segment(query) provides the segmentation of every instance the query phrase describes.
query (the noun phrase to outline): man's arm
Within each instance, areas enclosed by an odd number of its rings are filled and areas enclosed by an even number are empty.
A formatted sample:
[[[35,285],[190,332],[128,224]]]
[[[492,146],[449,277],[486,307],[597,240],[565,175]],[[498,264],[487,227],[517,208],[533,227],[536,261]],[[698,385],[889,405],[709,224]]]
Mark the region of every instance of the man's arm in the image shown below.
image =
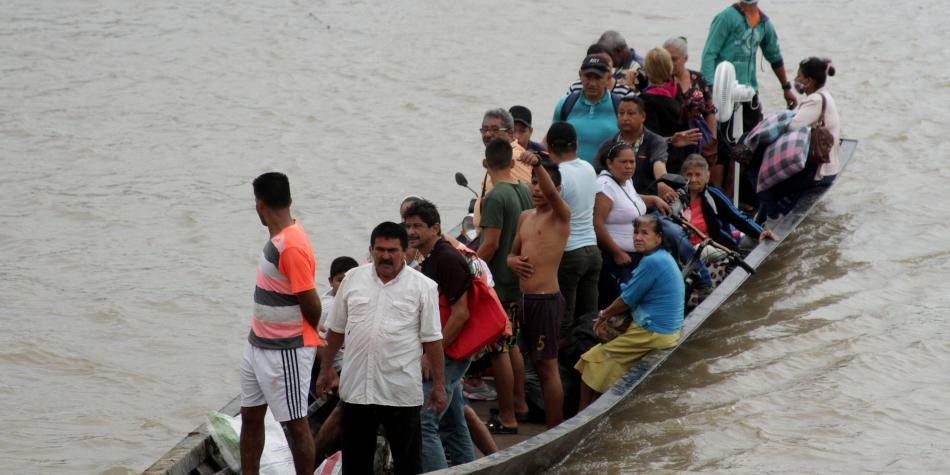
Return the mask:
[[[443,337],[442,343],[446,347],[452,344],[459,334],[470,316],[467,299],[467,291],[464,291],[461,295],[451,306],[451,315],[447,320],[444,328],[442,329]]]
[[[320,361],[321,363],[316,386],[317,393],[322,396],[327,396],[337,389],[339,385],[339,378],[332,366],[333,361],[344,341],[344,335],[331,330],[327,330],[327,345],[323,350]]]
[[[444,385],[444,375],[443,371],[444,367],[443,350],[442,339],[430,342],[423,342],[424,357],[428,360],[430,372],[432,379],[432,388],[429,395],[429,404],[427,408],[433,408],[437,414],[441,414],[446,405],[447,401]]]
[[[482,227],[480,243],[477,251],[478,257],[487,262],[492,259],[499,248],[501,229],[494,227]]]
[[[706,79],[712,83],[714,76],[715,69],[719,61],[719,54],[726,41],[728,34],[728,28],[724,19],[725,15],[721,13],[714,18],[709,28],[709,33],[702,53],[701,68],[701,72]]]
[[[554,211],[559,220],[566,222],[570,221],[571,213],[570,208],[560,195],[549,174],[541,163],[540,157],[530,151],[525,151],[522,155],[518,157],[518,161],[532,167],[542,193]]]
[[[513,238],[512,245],[510,252],[506,259],[507,266],[518,275],[522,279],[528,279],[533,275],[534,267],[528,260],[527,256],[521,256],[522,246],[521,232],[522,224],[531,210],[526,210],[521,213],[517,227],[515,237]]]
[[[768,61],[783,90],[783,94],[789,109],[794,109],[797,104],[797,97],[792,89],[787,76],[778,42],[778,37],[770,21],[766,23],[766,30],[763,36],[761,47],[765,60]]]
[[[318,294],[315,289],[311,289],[296,294],[301,310],[301,312],[306,321],[315,329],[319,326],[319,322],[322,311],[322,305]]]

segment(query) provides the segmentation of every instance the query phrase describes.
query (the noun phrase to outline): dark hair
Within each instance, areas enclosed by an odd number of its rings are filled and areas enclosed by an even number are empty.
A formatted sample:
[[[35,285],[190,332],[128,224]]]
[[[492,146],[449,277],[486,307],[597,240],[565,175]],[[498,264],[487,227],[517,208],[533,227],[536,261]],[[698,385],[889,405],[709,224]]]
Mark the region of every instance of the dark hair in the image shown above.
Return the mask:
[[[546,170],[550,177],[555,187],[561,186],[562,180],[559,168],[556,164],[552,163],[542,163],[542,167]],[[532,177],[535,179],[537,177]]]
[[[589,55],[605,53],[610,54],[610,52],[607,47],[599,43],[594,43],[589,46],[585,55]]]
[[[824,86],[828,76],[835,76],[836,71],[829,58],[810,57],[800,62],[799,66],[799,70],[804,77],[811,79],[815,82],[816,88],[820,88]]]
[[[331,264],[329,276],[331,279],[339,274],[343,274],[350,270],[359,266],[358,262],[354,258],[347,256],[342,256],[334,259]]]
[[[494,170],[501,170],[509,168],[511,165],[513,156],[512,147],[510,143],[504,139],[500,138],[496,138],[488,143],[485,150],[485,156],[488,168]]]
[[[432,203],[426,200],[419,200],[409,206],[403,216],[404,221],[410,217],[419,217],[426,225],[430,227],[436,224],[441,224],[440,220],[440,216],[436,206]]]
[[[659,217],[654,214],[645,214],[638,217],[634,220],[634,230],[638,229],[641,223],[648,224],[652,226],[654,232],[662,238],[663,236],[662,226]]]
[[[387,221],[376,226],[371,233],[371,246],[373,246],[377,238],[392,238],[399,239],[401,246],[404,251],[408,246],[408,236],[404,226],[393,222]]]
[[[629,94],[625,95],[621,98],[621,103],[633,103],[637,105],[641,114],[645,112],[645,104],[642,98],[634,93]]]
[[[268,207],[272,209],[282,209],[289,208],[292,200],[290,192],[289,181],[285,174],[277,172],[269,172],[261,175],[254,179],[253,184],[254,196],[259,199]]]
[[[615,160],[623,150],[632,149],[634,148],[631,145],[623,142],[617,142],[608,149],[607,153],[603,154],[600,158],[601,169],[607,169],[607,162]]]
[[[558,155],[566,153],[576,152],[577,148],[577,136],[575,128],[569,123],[565,122],[555,122],[549,129],[546,136],[546,141],[551,152]]]

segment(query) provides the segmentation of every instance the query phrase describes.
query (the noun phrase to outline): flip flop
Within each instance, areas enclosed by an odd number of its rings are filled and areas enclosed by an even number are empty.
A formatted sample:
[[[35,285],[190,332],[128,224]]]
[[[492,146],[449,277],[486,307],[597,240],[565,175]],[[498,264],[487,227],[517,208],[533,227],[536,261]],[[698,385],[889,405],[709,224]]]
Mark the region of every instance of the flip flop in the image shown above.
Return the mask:
[[[496,421],[492,420],[486,424],[491,434],[508,435],[514,435],[518,434],[518,427],[508,427],[503,425],[500,421]]]
[[[490,417],[486,425],[491,434],[512,435],[518,434],[518,426],[512,427],[504,426],[498,417],[499,413],[497,408],[492,408],[490,411]]]

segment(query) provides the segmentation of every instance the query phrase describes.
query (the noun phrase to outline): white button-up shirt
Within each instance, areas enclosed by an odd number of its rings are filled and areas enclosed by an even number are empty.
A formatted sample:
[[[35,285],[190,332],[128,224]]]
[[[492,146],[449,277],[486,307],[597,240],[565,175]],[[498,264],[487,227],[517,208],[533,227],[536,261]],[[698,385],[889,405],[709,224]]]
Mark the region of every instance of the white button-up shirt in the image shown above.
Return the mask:
[[[423,353],[422,344],[442,339],[437,290],[437,284],[419,272],[406,266],[393,280],[383,284],[371,263],[351,270],[347,273],[333,301],[333,306],[326,324],[328,329],[344,335],[346,348],[341,374],[339,394],[343,401],[354,404],[371,404],[391,406],[421,406],[423,402],[423,387],[420,364]]]

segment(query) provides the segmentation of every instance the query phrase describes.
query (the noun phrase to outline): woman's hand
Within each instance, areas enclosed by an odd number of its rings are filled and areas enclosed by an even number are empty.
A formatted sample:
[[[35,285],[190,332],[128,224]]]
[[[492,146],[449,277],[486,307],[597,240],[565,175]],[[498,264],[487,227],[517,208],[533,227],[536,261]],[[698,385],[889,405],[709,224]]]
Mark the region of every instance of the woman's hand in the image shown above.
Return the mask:
[[[628,253],[623,251],[617,251],[613,256],[614,263],[619,266],[626,266],[630,264],[632,260]]]
[[[641,197],[647,205],[648,208],[653,208],[655,209],[665,216],[670,216],[672,213],[672,208],[662,199],[657,196],[647,195],[641,195]]]
[[[772,240],[776,240],[779,238],[770,230],[764,230],[759,236],[759,241],[762,241],[768,238]]]
[[[657,195],[661,198],[668,203],[673,203],[676,199],[678,195],[676,191],[666,184],[662,182],[657,184]]]

